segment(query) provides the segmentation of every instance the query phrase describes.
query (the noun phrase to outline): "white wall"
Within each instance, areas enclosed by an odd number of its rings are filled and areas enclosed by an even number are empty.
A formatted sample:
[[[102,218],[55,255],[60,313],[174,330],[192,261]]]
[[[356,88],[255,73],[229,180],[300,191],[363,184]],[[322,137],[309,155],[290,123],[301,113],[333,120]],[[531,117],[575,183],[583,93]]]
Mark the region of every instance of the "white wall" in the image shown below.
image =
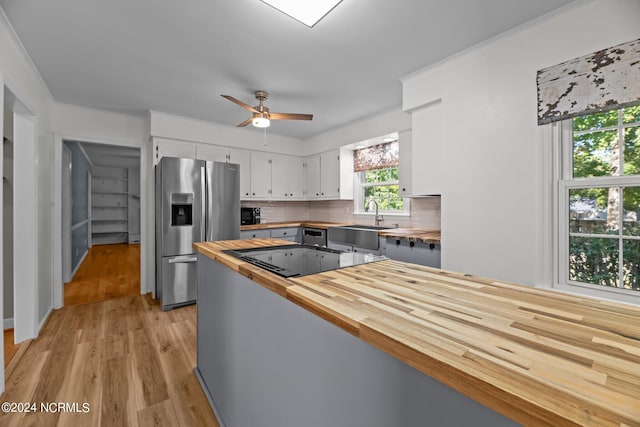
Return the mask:
[[[403,80],[403,109],[412,110],[437,99],[442,98],[443,125],[442,258],[443,268],[528,284],[548,284],[551,248],[543,219],[548,216],[551,179],[544,172],[546,157],[540,129],[537,124],[536,70],[640,37],[640,2],[636,0],[601,0],[589,2],[578,2],[552,15],[528,24],[408,77]]]
[[[304,155],[303,145],[299,139],[272,134],[267,127],[266,147],[264,143],[264,134],[262,130],[256,130],[251,127],[243,128],[178,116],[161,112],[151,111],[149,116],[150,120],[150,133],[152,137],[157,137],[241,148],[294,155]]]
[[[36,287],[30,295],[31,300],[35,302],[33,309],[37,322],[42,323],[52,306],[52,280],[51,245],[52,241],[51,224],[51,145],[52,141],[50,111],[53,100],[48,90],[18,41],[3,12],[0,12],[0,72],[5,85],[27,108],[35,117],[36,135],[36,143],[29,158],[25,159],[26,164],[19,164],[17,155],[14,169],[23,171],[29,178],[28,187],[38,192],[21,189],[22,183],[16,183],[15,194],[27,195],[29,205],[34,216],[34,225],[37,229],[33,240],[23,237],[30,251],[37,251],[33,258],[39,260],[34,266],[32,261],[18,268],[30,269],[34,273],[33,278],[36,282]],[[17,196],[13,202],[18,202]]]
[[[134,146],[140,146],[144,144],[147,122],[145,117],[124,114],[60,103],[56,103],[53,107],[53,125],[55,133],[63,135],[79,135],[96,140],[115,141]]]
[[[411,128],[411,116],[403,111],[398,106],[398,108],[373,115],[350,123],[304,140],[304,155],[310,155],[334,149],[342,146],[359,142],[391,133],[406,130]]]
[[[96,143],[133,147],[141,149],[141,157],[142,173],[140,179],[140,187],[145,189],[144,197],[153,199],[153,193],[146,193],[148,177],[152,177],[153,171],[145,159],[149,145],[148,140],[148,118],[65,104],[57,103],[52,107],[53,125],[53,130],[56,135],[56,150],[61,150],[61,139],[68,139]],[[141,247],[141,281],[143,293],[153,288],[154,275],[153,264],[149,264],[150,258],[148,254],[153,248],[154,234],[148,234],[143,239]],[[61,272],[58,266],[60,262],[58,252],[54,252],[54,258],[57,298],[56,305],[60,305],[61,291]],[[149,216],[146,205],[141,197],[141,226],[149,224],[153,225],[153,216]],[[56,165],[55,183],[59,186],[60,162],[55,161]],[[60,208],[60,193],[56,190],[57,214]],[[60,247],[59,236],[62,231],[57,231],[55,247]]]

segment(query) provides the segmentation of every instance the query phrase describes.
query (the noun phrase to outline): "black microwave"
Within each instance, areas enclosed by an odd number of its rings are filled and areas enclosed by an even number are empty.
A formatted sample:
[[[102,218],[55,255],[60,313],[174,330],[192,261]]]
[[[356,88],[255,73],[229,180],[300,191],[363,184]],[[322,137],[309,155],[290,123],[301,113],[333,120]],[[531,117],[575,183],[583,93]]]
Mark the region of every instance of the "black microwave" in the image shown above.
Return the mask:
[[[260,224],[260,208],[241,207],[241,225]]]

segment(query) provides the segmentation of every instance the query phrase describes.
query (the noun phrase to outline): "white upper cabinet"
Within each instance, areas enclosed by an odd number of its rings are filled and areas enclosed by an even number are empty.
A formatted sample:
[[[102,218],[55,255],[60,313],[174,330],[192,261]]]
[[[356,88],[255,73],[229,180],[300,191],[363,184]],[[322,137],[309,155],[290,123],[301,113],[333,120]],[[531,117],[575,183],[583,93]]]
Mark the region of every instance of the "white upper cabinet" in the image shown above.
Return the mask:
[[[412,134],[411,130],[407,130],[399,132],[399,185],[400,195],[403,197],[409,197],[413,195],[412,190],[412,161],[413,163],[412,154]]]
[[[333,150],[331,151],[320,154],[320,165],[321,169],[320,180],[321,197],[335,199],[339,198],[340,190],[339,176],[340,168],[340,156],[338,150]]]
[[[251,198],[266,199],[271,198],[272,188],[272,158],[273,154],[264,152],[252,151],[251,154],[251,174],[250,178]]]
[[[283,200],[304,199],[305,181],[305,176],[304,159],[299,157],[280,154],[273,154],[271,168],[272,193],[271,195],[272,199]]]
[[[315,155],[306,158],[306,187],[307,199],[315,199],[321,197],[320,166],[320,155]]]
[[[413,195],[441,195],[444,184],[442,174],[443,152],[442,106],[440,101],[412,111],[411,166],[411,189]],[[402,153],[402,147],[399,152]]]
[[[240,198],[244,200],[258,199],[263,200],[307,200],[322,199],[329,200],[353,198],[353,152],[349,150],[336,149],[304,158],[296,156],[241,149],[223,146],[153,137],[153,149],[154,165],[163,157],[176,157],[203,160],[235,163],[240,165]]]
[[[195,159],[196,157],[196,144],[187,141],[173,140],[158,138],[153,138],[153,154],[154,164],[158,163],[162,157],[173,157]]]
[[[229,160],[229,151],[230,151],[228,147],[197,143],[195,145],[196,155],[196,159],[201,160],[209,161],[226,162]]]
[[[353,199],[353,152],[349,150],[341,150],[337,149],[315,155],[306,158],[307,170],[307,199]]]
[[[240,168],[240,199],[249,199],[251,196],[251,151],[243,149],[237,149],[233,148],[230,150],[229,161],[232,163],[239,164]]]

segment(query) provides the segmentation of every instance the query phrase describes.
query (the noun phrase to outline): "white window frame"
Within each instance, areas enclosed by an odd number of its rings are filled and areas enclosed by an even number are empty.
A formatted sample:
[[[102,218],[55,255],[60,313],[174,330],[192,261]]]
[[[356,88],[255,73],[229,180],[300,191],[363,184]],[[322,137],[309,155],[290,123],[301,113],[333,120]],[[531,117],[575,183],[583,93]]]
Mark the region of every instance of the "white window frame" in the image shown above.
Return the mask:
[[[628,176],[611,176],[580,178],[573,178],[573,124],[571,119],[559,123],[554,133],[554,139],[558,140],[556,153],[552,163],[554,163],[556,188],[554,197],[556,230],[555,235],[555,245],[557,253],[554,264],[554,282],[553,287],[561,290],[635,304],[640,304],[640,291],[612,287],[569,280],[569,239],[570,235],[569,222],[569,192],[573,189],[611,187],[640,187],[640,175]],[[624,128],[630,127],[619,122],[616,127],[619,132],[619,144],[624,145]],[[599,237],[616,239],[622,244],[622,220],[620,230],[617,235],[593,235],[593,237]],[[640,240],[640,236],[625,236],[624,239]],[[618,262],[624,262],[621,255]],[[622,208],[619,215],[623,214]],[[601,130],[611,129],[610,127]]]
[[[368,183],[363,182],[366,171],[361,171],[359,172],[354,172],[354,214],[359,215],[366,215],[375,216],[375,210],[372,208],[365,212],[366,205],[364,199],[364,194],[365,188],[370,187],[390,185],[396,185],[400,188],[399,180],[393,180],[384,182]],[[403,210],[379,210],[379,214],[385,216],[410,216],[410,198],[401,197],[403,200]],[[379,169],[389,169],[389,167]],[[397,166],[399,172],[399,166]]]

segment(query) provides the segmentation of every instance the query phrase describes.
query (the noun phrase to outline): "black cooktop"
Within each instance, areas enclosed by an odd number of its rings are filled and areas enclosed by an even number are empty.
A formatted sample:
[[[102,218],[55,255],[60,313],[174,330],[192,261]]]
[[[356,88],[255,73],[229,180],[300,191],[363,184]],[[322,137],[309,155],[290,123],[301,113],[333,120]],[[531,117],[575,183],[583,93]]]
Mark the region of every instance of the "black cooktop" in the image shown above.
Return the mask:
[[[371,254],[341,251],[319,246],[298,244],[294,245],[283,245],[235,250],[225,250],[224,252],[283,277],[298,277],[336,269],[358,265],[387,259],[387,257]]]

